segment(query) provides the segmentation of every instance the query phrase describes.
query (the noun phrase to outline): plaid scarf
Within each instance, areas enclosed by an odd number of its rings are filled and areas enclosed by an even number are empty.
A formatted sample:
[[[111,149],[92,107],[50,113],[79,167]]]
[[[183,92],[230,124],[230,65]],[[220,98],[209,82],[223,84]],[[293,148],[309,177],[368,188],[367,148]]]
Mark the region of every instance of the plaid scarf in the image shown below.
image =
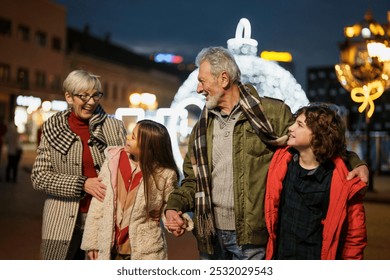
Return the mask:
[[[206,137],[208,118],[208,110],[205,106],[199,120],[199,125],[195,133],[195,140],[193,148],[194,156],[191,160],[193,165],[197,181],[195,197],[195,214],[197,226],[196,229],[198,234],[207,245],[208,248],[212,248],[212,242],[211,238],[215,233],[214,218],[211,197],[211,177],[209,173],[207,154],[207,137]],[[274,146],[282,146],[286,144],[287,139],[287,135],[280,137],[276,136],[270,123],[266,117],[260,101],[249,93],[250,89],[240,83],[239,85],[240,97],[239,103],[244,114],[259,137],[265,143]]]

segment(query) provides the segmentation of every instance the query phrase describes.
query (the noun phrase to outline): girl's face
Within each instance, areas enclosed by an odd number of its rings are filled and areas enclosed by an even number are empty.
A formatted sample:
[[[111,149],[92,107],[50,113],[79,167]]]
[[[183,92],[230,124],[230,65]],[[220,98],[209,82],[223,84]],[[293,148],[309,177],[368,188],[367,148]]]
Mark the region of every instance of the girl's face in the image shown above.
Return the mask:
[[[310,145],[312,137],[312,133],[311,128],[307,127],[306,122],[305,123],[306,118],[304,114],[300,114],[296,119],[294,123],[289,128],[289,137],[287,143],[287,145],[293,147],[299,151],[305,149],[310,148]]]
[[[125,149],[126,152],[130,153],[133,157],[135,161],[138,161],[139,159],[140,151],[139,147],[138,130],[138,125],[136,125],[132,132],[132,134],[127,135],[127,139]]]

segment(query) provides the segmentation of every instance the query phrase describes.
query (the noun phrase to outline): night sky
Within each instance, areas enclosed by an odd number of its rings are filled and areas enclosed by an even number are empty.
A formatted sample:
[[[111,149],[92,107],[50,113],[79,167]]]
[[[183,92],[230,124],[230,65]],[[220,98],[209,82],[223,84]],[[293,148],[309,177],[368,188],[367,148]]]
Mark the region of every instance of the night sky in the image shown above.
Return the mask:
[[[88,23],[92,35],[103,38],[109,32],[112,42],[142,54],[149,55],[156,52],[167,52],[183,56],[186,62],[193,62],[197,53],[204,47],[213,46],[222,46],[227,47],[227,40],[235,37],[236,28],[240,19],[244,17],[251,21],[252,33],[251,38],[258,40],[258,53],[264,50],[287,51],[292,54],[295,66],[295,77],[302,86],[306,89],[306,79],[305,75],[307,67],[333,65],[339,62],[339,53],[338,44],[344,40],[343,33],[343,28],[354,24],[363,20],[365,12],[370,8],[373,13],[374,19],[380,23],[385,23],[387,19],[387,11],[390,11],[390,0],[298,0],[292,1],[288,0],[276,1],[250,0],[237,1],[237,5],[232,5],[233,1],[223,0],[143,0],[139,1],[111,0],[55,0],[66,7],[68,26],[83,30],[84,26]]]

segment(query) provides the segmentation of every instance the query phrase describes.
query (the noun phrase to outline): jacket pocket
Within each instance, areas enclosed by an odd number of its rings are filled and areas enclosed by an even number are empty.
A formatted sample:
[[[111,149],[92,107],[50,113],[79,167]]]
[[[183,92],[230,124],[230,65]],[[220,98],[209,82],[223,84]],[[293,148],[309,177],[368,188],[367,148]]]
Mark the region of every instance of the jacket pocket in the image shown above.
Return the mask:
[[[246,153],[253,156],[257,157],[263,155],[270,154],[271,152],[262,141],[260,137],[256,134],[255,130],[250,126],[245,129],[245,133],[244,138],[245,138],[244,147],[246,149]]]
[[[144,224],[140,224],[137,229],[136,240],[136,244],[132,244],[132,246],[136,246],[137,251],[141,254],[150,254],[157,253],[164,250],[164,240],[163,233],[160,227],[154,224],[156,222],[152,222]]]

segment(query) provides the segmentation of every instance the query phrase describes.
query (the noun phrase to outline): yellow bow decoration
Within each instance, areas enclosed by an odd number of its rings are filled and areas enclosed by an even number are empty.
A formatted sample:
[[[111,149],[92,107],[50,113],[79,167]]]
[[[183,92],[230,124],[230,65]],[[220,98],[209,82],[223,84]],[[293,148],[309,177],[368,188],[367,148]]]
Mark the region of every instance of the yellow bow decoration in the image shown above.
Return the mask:
[[[383,84],[379,81],[375,81],[367,84],[362,87],[357,87],[352,89],[351,92],[351,98],[354,102],[361,103],[363,103],[359,106],[358,111],[361,113],[365,110],[368,105],[369,109],[367,113],[367,117],[369,118],[371,117],[373,113],[375,108],[374,103],[373,101],[380,97],[384,91],[384,88]]]

